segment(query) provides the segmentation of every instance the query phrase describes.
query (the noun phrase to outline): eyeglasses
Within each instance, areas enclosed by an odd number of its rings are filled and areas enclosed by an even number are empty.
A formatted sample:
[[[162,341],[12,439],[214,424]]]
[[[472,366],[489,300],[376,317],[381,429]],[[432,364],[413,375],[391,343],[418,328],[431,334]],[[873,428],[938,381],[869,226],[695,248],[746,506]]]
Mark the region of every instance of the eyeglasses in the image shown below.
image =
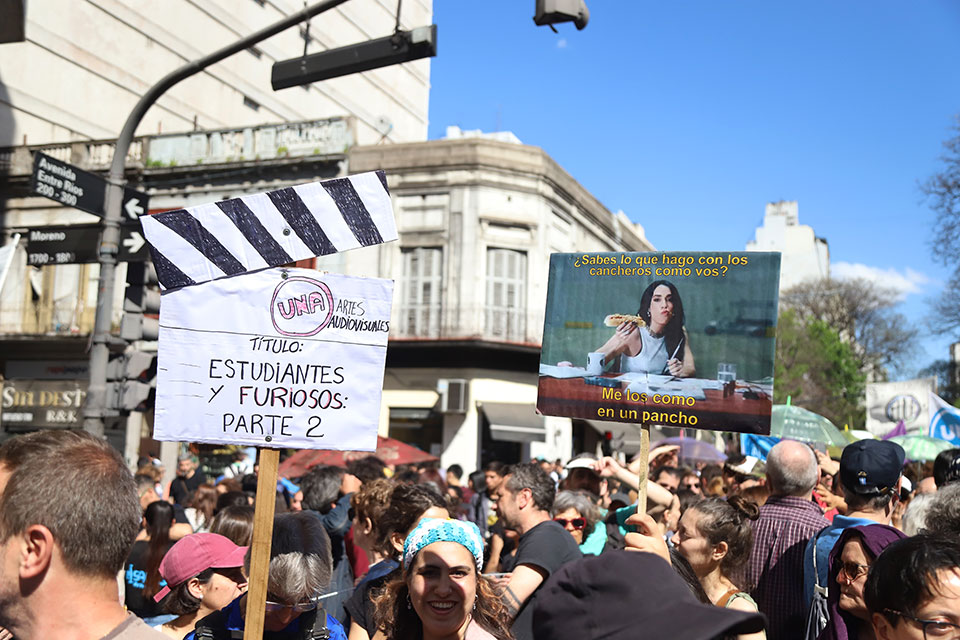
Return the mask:
[[[265,611],[268,613],[277,612],[289,609],[297,613],[302,613],[316,609],[318,605],[316,601],[310,601],[293,604],[280,603],[267,600],[265,604]]]
[[[855,581],[859,578],[867,573],[869,569],[869,565],[864,565],[851,562],[843,562],[837,577],[844,576],[848,583]]]
[[[921,619],[902,612],[884,608],[884,612],[902,617],[908,619],[921,626],[925,640],[956,640],[960,639],[960,625],[951,622],[940,620],[933,620]]]
[[[569,523],[575,530],[580,530],[585,528],[586,524],[586,519],[581,517],[581,518],[566,519],[562,518],[554,518],[554,521],[561,525],[562,527],[566,528]]]

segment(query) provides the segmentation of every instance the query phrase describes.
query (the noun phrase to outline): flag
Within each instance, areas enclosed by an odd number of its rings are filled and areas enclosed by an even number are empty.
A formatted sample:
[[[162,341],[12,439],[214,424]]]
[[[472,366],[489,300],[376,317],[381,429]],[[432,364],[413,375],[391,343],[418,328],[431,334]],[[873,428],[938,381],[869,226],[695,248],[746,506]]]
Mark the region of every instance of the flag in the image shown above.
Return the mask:
[[[2,292],[3,285],[12,263],[17,246],[21,235],[15,233],[10,243],[0,248],[0,292]]]
[[[888,440],[893,437],[899,436],[903,436],[907,435],[907,430],[904,421],[900,420],[894,428],[884,435],[882,436],[882,440]]]
[[[746,433],[741,433],[740,436],[742,453],[747,456],[752,456],[765,461],[769,452],[774,445],[780,441],[780,438]]]
[[[928,432],[929,436],[942,439],[952,443],[960,448],[960,410],[950,405],[938,396],[930,393],[930,409],[931,415]]]

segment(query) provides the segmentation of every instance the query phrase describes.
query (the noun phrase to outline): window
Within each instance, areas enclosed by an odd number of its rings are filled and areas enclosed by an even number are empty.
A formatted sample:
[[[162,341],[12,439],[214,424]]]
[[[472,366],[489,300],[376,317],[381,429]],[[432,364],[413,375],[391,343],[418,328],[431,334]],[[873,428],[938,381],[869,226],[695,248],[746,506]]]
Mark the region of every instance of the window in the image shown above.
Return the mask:
[[[513,250],[489,248],[487,254],[486,333],[493,337],[513,341],[523,341],[525,337],[525,307],[526,253]]]
[[[439,337],[440,331],[442,268],[442,248],[421,248],[402,250],[403,264],[403,286],[400,323],[400,329],[403,335],[422,337]]]

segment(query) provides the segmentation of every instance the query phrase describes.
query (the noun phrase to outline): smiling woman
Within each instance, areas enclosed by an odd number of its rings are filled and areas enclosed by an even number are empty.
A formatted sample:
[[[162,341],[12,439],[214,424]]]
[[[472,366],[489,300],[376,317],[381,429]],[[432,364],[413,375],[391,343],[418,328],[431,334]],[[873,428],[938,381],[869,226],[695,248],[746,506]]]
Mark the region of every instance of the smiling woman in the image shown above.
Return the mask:
[[[479,574],[482,563],[483,542],[476,525],[462,521],[427,518],[422,520],[405,540],[403,558],[403,575],[390,583],[376,599],[378,627],[388,640],[412,639],[431,640],[479,640],[484,639],[513,640],[505,610],[486,578]]]

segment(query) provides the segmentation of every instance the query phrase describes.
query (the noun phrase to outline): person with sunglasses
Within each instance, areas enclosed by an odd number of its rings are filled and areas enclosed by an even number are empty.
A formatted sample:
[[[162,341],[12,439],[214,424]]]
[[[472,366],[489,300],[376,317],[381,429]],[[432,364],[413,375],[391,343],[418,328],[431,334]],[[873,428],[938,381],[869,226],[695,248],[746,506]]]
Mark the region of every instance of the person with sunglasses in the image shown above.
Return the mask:
[[[600,519],[599,509],[584,492],[572,491],[565,490],[558,493],[555,499],[553,508],[554,514],[553,520],[563,527],[568,531],[582,551],[585,540],[590,536]]]
[[[164,557],[159,569],[161,575],[166,584],[154,597],[163,611],[176,617],[158,628],[163,634],[175,640],[181,640],[194,629],[197,621],[229,604],[245,590],[247,581],[241,570],[247,547],[239,547],[224,536],[211,533],[199,533],[184,537],[172,546]]]
[[[324,636],[332,640],[347,640],[347,636],[341,624],[324,609],[321,595],[331,582],[333,568],[330,540],[320,519],[313,513],[303,511],[282,514],[275,517],[272,537],[262,640],[305,640]],[[185,636],[185,640],[224,640],[243,636],[247,606],[247,595],[243,594],[218,611],[212,613],[197,622],[196,628]],[[244,557],[244,573],[249,576],[250,564],[249,548]]]
[[[960,640],[960,542],[954,537],[930,534],[921,534],[891,544],[877,559],[871,569],[865,585],[865,600],[877,640]]]
[[[828,589],[828,604],[829,618],[826,626],[818,636],[818,640],[864,640],[873,638],[869,614],[864,598],[864,587],[869,569],[879,555],[891,544],[906,537],[902,532],[888,525],[874,524],[847,528],[842,532],[829,556],[829,583],[838,587]]]

